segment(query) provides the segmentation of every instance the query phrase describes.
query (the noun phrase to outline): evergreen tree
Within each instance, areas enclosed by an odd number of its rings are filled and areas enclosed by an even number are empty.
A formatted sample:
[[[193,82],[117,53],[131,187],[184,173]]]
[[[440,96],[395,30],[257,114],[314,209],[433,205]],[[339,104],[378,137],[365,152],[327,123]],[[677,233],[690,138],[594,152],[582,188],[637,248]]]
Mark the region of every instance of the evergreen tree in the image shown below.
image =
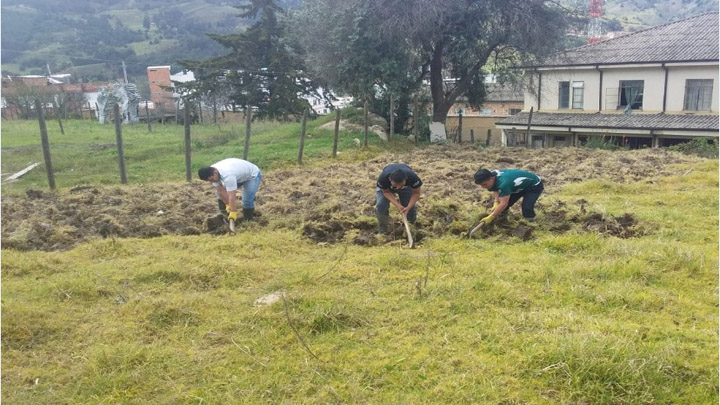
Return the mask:
[[[288,119],[298,116],[310,104],[301,96],[315,93],[318,86],[306,76],[299,51],[293,43],[285,38],[285,25],[280,19],[285,12],[274,0],[251,0],[247,3],[237,7],[242,11],[241,18],[252,19],[256,22],[243,33],[224,35],[208,34],[211,38],[231,51],[227,54],[200,62],[185,61],[181,64],[199,72],[196,78],[204,92],[211,96],[213,92],[219,92],[220,82],[227,94],[223,94],[231,106],[242,108],[252,107],[257,118]]]

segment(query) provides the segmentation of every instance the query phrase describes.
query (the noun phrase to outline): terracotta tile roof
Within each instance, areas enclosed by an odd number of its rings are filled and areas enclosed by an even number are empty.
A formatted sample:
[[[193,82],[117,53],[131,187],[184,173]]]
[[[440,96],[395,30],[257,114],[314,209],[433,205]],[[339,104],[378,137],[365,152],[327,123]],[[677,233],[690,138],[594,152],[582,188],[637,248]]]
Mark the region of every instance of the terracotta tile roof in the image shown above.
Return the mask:
[[[533,66],[537,67],[620,64],[672,62],[709,61],[719,61],[719,21],[717,12],[711,12],[639,31],[620,37],[588,45],[551,55],[545,61]]]
[[[652,129],[718,131],[718,114],[645,114],[641,113],[627,114],[587,113],[541,113],[533,113],[532,126],[580,127],[589,128],[628,129]],[[498,125],[516,125],[520,127],[527,127],[529,113],[523,112],[506,118],[496,123]]]
[[[510,84],[502,85],[493,83],[486,85],[486,101],[515,101],[524,102],[524,92],[522,87]]]

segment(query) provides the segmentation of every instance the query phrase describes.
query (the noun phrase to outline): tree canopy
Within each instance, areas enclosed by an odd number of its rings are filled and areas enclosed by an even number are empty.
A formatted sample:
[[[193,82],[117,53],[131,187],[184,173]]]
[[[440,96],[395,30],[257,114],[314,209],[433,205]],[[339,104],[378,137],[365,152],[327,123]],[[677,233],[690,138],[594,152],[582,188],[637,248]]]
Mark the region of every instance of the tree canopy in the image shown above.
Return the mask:
[[[306,0],[294,17],[293,29],[306,51],[306,63],[312,72],[325,78],[333,88],[346,91],[355,96],[373,94],[374,85],[390,90],[413,90],[425,81],[429,82],[433,105],[433,121],[444,123],[449,109],[459,97],[464,96],[470,105],[479,106],[484,100],[484,68],[492,61],[510,61],[514,63],[530,60],[557,50],[562,44],[570,21],[568,11],[553,1],[536,0]]]

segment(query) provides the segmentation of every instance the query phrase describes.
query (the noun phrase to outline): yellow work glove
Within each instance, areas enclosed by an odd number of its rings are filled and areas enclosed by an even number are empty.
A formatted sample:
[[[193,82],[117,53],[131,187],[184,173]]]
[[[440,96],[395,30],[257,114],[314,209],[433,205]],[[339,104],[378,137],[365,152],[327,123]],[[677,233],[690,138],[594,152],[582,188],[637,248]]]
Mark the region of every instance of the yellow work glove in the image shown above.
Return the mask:
[[[495,218],[496,217],[491,214],[480,220],[480,222],[484,223],[487,225],[489,225]]]
[[[230,212],[228,216],[228,218],[233,220],[237,220],[237,212]]]
[[[226,204],[226,212],[229,213],[230,213],[231,209],[230,205],[228,204]]]
[[[491,213],[494,212],[497,207],[498,207],[499,204],[496,200],[493,204],[491,209]]]

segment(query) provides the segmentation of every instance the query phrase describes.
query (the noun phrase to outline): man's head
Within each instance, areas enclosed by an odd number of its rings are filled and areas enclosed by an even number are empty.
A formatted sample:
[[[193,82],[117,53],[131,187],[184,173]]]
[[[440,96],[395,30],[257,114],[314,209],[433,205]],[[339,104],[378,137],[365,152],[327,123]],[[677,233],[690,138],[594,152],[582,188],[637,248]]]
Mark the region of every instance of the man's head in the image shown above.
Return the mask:
[[[202,167],[202,168],[198,170],[198,175],[201,180],[211,182],[215,182],[219,181],[219,175],[218,170],[210,166],[207,167]]]
[[[475,173],[474,178],[474,182],[484,188],[487,189],[495,185],[496,177],[496,173],[493,172],[486,169],[480,169]]]
[[[402,170],[396,170],[391,172],[389,176],[389,180],[390,180],[392,188],[396,189],[400,189],[404,187],[406,183],[408,176],[406,172]]]

